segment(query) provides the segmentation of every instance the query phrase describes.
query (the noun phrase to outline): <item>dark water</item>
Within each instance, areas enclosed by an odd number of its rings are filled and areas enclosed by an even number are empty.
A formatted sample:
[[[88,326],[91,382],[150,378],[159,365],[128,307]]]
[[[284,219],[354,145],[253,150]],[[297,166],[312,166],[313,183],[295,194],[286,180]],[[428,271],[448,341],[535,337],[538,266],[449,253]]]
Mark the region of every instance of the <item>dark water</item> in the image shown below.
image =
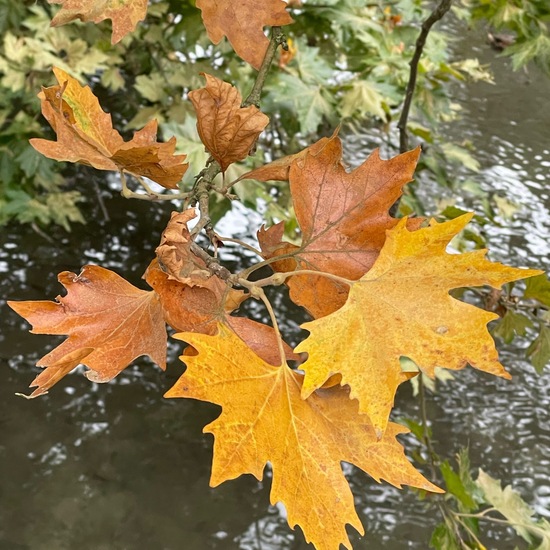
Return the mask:
[[[220,414],[217,406],[185,400],[166,400],[161,397],[185,368],[178,360],[179,344],[171,343],[169,367],[167,374],[143,360],[107,385],[90,384],[80,373],[68,376],[44,397],[30,402],[13,395],[23,391],[36,373],[33,363],[55,344],[51,337],[27,334],[28,326],[5,306],[5,299],[52,299],[62,291],[55,278],[63,269],[77,272],[85,263],[97,263],[121,273],[138,286],[169,215],[169,206],[124,201],[107,193],[106,204],[112,221],[104,222],[98,209],[92,211],[89,225],[75,229],[70,236],[57,229],[50,232],[51,242],[26,227],[8,226],[0,236],[1,309],[0,356],[0,550],[123,550],[224,549],[265,550],[304,549],[307,545],[286,526],[283,509],[269,506],[269,475],[261,484],[249,476],[209,489],[212,438],[201,434],[203,426]],[[549,82],[536,73],[512,73],[507,62],[496,60],[497,85],[469,85],[457,90],[457,98],[464,106],[464,119],[448,128],[449,133],[469,139],[475,144],[482,167],[479,182],[488,189],[496,189],[522,206],[513,221],[488,234],[493,258],[517,265],[548,267],[550,226],[547,180],[550,169],[550,139]],[[427,402],[437,451],[449,459],[463,446],[469,445],[473,468],[482,467],[493,476],[513,485],[538,512],[550,519],[550,371],[538,377],[516,348],[502,349],[502,361],[513,374],[511,383],[466,368]],[[345,466],[367,534],[363,539],[353,535],[354,549],[427,549],[430,534],[439,518],[422,504],[412,492],[376,484],[364,474]],[[517,542],[512,532],[487,527],[487,548],[512,550]],[[260,224],[256,217],[239,214],[223,221],[221,233],[243,226],[243,233],[253,233]],[[418,405],[409,388],[400,389],[396,416],[418,417]],[[347,148],[354,164],[360,162],[370,150],[371,138],[349,138]],[[481,42],[478,53],[485,58],[494,56]],[[77,185],[90,186],[90,175],[86,172]],[[409,456],[415,448],[413,440],[406,439]],[[292,333],[300,318],[285,326]],[[248,260],[229,254],[231,260],[244,263]]]

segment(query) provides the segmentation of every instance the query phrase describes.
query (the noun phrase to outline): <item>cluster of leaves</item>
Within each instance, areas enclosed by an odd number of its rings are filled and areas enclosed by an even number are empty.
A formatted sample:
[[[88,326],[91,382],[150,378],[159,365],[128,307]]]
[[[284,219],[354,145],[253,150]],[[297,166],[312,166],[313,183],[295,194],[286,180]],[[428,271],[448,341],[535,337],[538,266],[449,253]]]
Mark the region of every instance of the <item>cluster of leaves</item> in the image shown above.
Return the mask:
[[[146,355],[162,368],[166,366],[167,324],[188,344],[182,357],[188,368],[166,396],[210,401],[222,406],[221,416],[204,429],[215,437],[211,485],[251,472],[260,480],[268,461],[274,473],[270,500],[286,505],[290,527],[298,525],[318,549],[350,548],[346,523],[363,532],[340,461],[351,462],[378,481],[383,479],[396,486],[409,485],[434,493],[442,492],[412,467],[395,437],[408,429],[389,421],[398,385],[421,372],[433,379],[436,366],[456,371],[468,366],[509,379],[486,326],[499,315],[460,301],[448,293],[461,287],[487,285],[497,290],[504,284],[542,274],[536,270],[522,270],[487,261],[484,250],[451,255],[446,248],[473,216],[469,213],[443,223],[421,218],[394,218],[388,213],[413,177],[420,149],[383,161],[376,152],[351,173],[344,168],[341,142],[336,133],[295,154],[264,165],[231,180],[230,166],[247,158],[270,119],[257,108],[267,73],[278,46],[285,43],[279,25],[293,22],[281,0],[241,3],[237,10],[231,2],[197,1],[208,36],[215,42],[226,36],[238,55],[259,70],[252,92],[244,101],[236,88],[206,72],[206,85],[188,93],[197,121],[197,132],[210,157],[189,192],[154,192],[147,181],[174,190],[188,169],[186,155],[175,154],[176,141],[157,142],[157,120],[149,121],[128,142],[123,139],[89,87],[83,86],[61,67],[53,70],[59,84],[44,88],[39,95],[43,114],[55,131],[57,140],[32,139],[30,145],[47,157],[119,172],[125,196],[160,200],[184,199],[182,211],[173,213],[144,277],[152,290],[140,290],[113,272],[98,266],[85,266],[79,275],[63,271],[58,277],[68,293],[54,302],[9,302],[10,306],[32,324],[35,333],[68,335],[67,339],[37,362],[45,370],[33,381],[31,398],[45,393],[79,364],[88,366],[87,377],[98,382],[110,381],[139,356]],[[258,182],[287,180],[301,236],[300,243],[286,241],[283,223],[260,228],[258,235],[260,263],[233,274],[196,242],[203,229],[216,251],[225,238],[215,233],[210,212],[210,196],[231,198],[230,191],[239,180],[254,178]],[[145,17],[147,3],[125,2],[99,8],[87,0],[49,0],[63,5],[53,22],[113,20],[112,41],[119,41]],[[310,313],[312,321],[303,325],[310,335],[293,350],[282,338],[276,316],[263,288],[287,283],[291,299]],[[242,303],[251,299],[262,300],[270,316],[271,326],[235,314]],[[254,272],[269,264],[273,275],[254,281]],[[400,358],[408,357],[417,371],[402,371]],[[538,299],[547,287],[533,284],[530,296]],[[129,189],[127,178],[143,187],[145,193]],[[260,30],[272,26],[271,41]],[[250,32],[235,33],[235,22]],[[242,39],[257,34],[259,40]]]
[[[533,549],[542,550],[550,546],[550,523],[537,515],[511,486],[507,486],[503,489],[500,482],[480,469],[477,478],[473,479],[467,450],[463,449],[456,455],[457,466],[455,470],[449,461],[443,461],[440,465],[440,470],[445,482],[448,492],[442,507],[444,522],[435,529],[431,541],[431,547],[438,549],[458,550],[462,548],[486,548],[480,541],[481,524],[511,526],[520,537]]]
[[[191,0],[155,2],[148,9],[146,19],[138,25],[133,34],[120,38],[124,25],[135,24],[146,8],[143,2],[135,4],[141,11],[114,27],[115,44],[111,44],[107,25],[47,26],[52,16],[50,6],[6,0],[3,43],[0,47],[0,112],[4,112],[0,164],[3,168],[0,224],[15,216],[19,221],[58,222],[68,226],[70,220],[81,220],[75,205],[81,197],[73,190],[60,196],[60,167],[40,157],[26,145],[28,137],[43,136],[47,130],[35,119],[36,103],[33,92],[37,82],[47,82],[50,67],[54,64],[78,79],[88,75],[89,84],[125,131],[141,128],[152,118],[156,118],[163,131],[177,136],[182,151],[187,154],[191,169],[183,181],[188,184],[208,159],[196,131],[196,117],[184,95],[201,86],[201,71],[231,82],[245,90],[252,78],[252,67],[237,56],[229,44],[233,42],[238,55],[242,48],[234,28],[228,30],[229,41],[222,41],[215,50],[209,38],[218,43],[223,35],[211,13],[208,31],[201,23],[201,4]],[[289,31],[289,49],[277,59],[281,70],[268,75],[263,109],[272,121],[262,139],[267,159],[297,151],[303,144],[302,139],[344,121],[350,127],[369,119],[373,125],[390,128],[403,98],[418,26],[425,17],[431,3],[414,0],[401,0],[391,7],[365,4],[351,0],[289,2],[289,12],[297,16]],[[475,165],[466,149],[457,145],[448,146],[438,137],[435,122],[453,117],[457,107],[450,99],[447,85],[455,79],[491,77],[475,60],[449,63],[448,35],[432,31],[423,56],[411,130],[433,146],[423,162],[445,186],[450,183],[439,166],[442,158],[459,166],[466,156]],[[238,185],[234,190],[247,206],[255,208],[259,199],[267,205],[267,220],[287,216],[291,200],[283,185],[275,184],[274,190],[248,182]],[[65,5],[54,20],[56,24],[78,17],[87,4],[77,2]],[[231,207],[227,200],[217,199],[217,218]],[[290,22],[287,10],[265,24]],[[252,53],[247,60],[257,67],[259,53]],[[246,168],[233,166],[229,175],[235,176]],[[98,22],[101,16],[94,12],[84,18]],[[259,28],[249,36],[264,37]],[[141,47],[132,47],[138,40]]]

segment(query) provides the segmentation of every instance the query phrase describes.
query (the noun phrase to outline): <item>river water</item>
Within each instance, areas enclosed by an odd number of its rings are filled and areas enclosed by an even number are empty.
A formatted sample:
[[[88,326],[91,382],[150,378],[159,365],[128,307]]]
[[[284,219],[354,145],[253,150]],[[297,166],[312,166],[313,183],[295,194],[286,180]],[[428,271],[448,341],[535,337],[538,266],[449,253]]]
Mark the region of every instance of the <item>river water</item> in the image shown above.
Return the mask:
[[[185,369],[178,360],[179,344],[170,344],[167,374],[142,360],[108,385],[90,384],[80,373],[67,376],[49,395],[29,402],[13,395],[23,391],[36,374],[35,361],[53,345],[53,337],[29,335],[28,325],[6,307],[5,299],[52,299],[62,291],[55,278],[63,270],[78,272],[85,263],[97,263],[121,273],[137,286],[169,216],[169,206],[135,202],[131,205],[110,193],[104,196],[111,220],[104,222],[98,209],[89,212],[89,225],[77,228],[69,235],[58,229],[49,230],[50,242],[27,227],[8,226],[0,237],[0,362],[0,550],[180,550],[231,549],[254,550],[306,549],[305,542],[285,525],[284,510],[269,505],[269,474],[261,483],[247,475],[211,490],[208,485],[213,439],[201,433],[203,426],[218,415],[219,407],[189,400],[164,400],[162,395]],[[497,59],[476,35],[472,42],[482,60],[493,60],[497,85],[466,84],[455,91],[464,111],[462,120],[449,125],[448,134],[474,143],[481,166],[478,183],[515,201],[521,208],[512,221],[486,233],[493,259],[516,265],[548,268],[550,223],[547,183],[550,170],[550,137],[549,82],[536,72],[512,73],[508,61]],[[468,369],[456,373],[455,380],[427,398],[437,452],[450,459],[462,447],[469,446],[473,469],[480,467],[507,484],[511,483],[538,512],[550,520],[550,370],[539,377],[524,359],[519,346],[502,348],[502,361],[514,377],[510,382]],[[439,518],[410,491],[377,484],[353,468],[345,467],[367,535],[363,539],[352,533],[354,549],[427,549],[430,534]],[[512,550],[519,542],[512,532],[487,525],[483,539],[489,549]],[[345,147],[351,164],[362,162],[377,138],[350,136]],[[406,385],[399,391],[395,417],[419,417],[417,400]],[[259,219],[238,214],[221,222],[224,232],[244,221],[243,234],[253,234]],[[286,328],[291,332],[302,319],[294,309]],[[76,184],[89,187],[92,175],[84,170]],[[410,457],[417,447],[411,438],[403,439]],[[229,256],[236,263],[247,262],[247,257]],[[438,192],[426,184],[425,195]]]

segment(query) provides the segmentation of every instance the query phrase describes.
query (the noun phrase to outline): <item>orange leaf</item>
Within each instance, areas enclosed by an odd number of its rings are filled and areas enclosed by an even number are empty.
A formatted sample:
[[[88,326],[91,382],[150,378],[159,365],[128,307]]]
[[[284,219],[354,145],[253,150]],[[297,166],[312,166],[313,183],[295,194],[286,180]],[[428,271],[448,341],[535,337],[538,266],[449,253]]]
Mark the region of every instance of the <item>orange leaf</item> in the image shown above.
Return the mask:
[[[233,163],[246,158],[257,139],[269,122],[269,118],[261,112],[256,106],[241,107],[242,97],[239,91],[232,85],[205,73],[200,73],[206,78],[206,87],[193,91],[188,94],[193,104],[197,114],[197,127],[201,140],[214,159],[218,161],[223,172]]]
[[[325,141],[322,148],[316,148],[305,156],[294,161],[290,169],[290,185],[296,216],[302,232],[302,242],[299,248],[281,241],[277,244],[277,238],[282,236],[282,229],[274,226],[266,231],[260,231],[258,236],[265,258],[288,255],[296,262],[296,268],[328,272],[349,279],[358,279],[371,268],[384,242],[386,230],[394,226],[398,221],[389,215],[389,209],[401,194],[403,186],[412,179],[417,160],[420,152],[419,148],[386,161],[380,159],[377,149],[359,168],[347,173],[342,164],[342,148],[340,140],[336,135]],[[348,286],[326,278],[307,275],[297,275],[288,280],[291,298],[295,303],[304,307],[316,318],[331,314],[345,303],[348,293]],[[274,269],[289,268],[288,260],[283,264],[274,264]],[[421,220],[411,220],[410,225],[417,228]]]
[[[276,335],[272,327],[241,317],[234,317],[230,315],[248,295],[236,290],[229,290],[229,294],[225,298],[226,284],[214,275],[200,286],[190,286],[175,280],[170,280],[168,274],[161,270],[157,260],[153,260],[143,277],[159,296],[165,321],[177,331],[189,331],[211,335],[216,332],[218,323],[224,322],[259,355],[270,364],[280,363],[280,357]],[[288,360],[300,360],[300,356],[294,353],[289,345],[284,343],[285,352]]]
[[[87,22],[92,22],[97,23],[107,19],[112,19],[112,44],[116,44],[127,34],[134,30],[139,22],[145,19],[147,8],[147,0],[103,0],[99,2],[96,0],[47,0],[51,4],[62,4],[63,6],[51,22],[51,26],[60,26],[77,19]]]
[[[88,86],[83,87],[76,80],[59,68],[52,69],[60,85],[43,89],[38,96],[41,100],[43,114],[57,134],[57,142],[36,138],[30,140],[31,145],[38,151],[50,158],[61,161],[78,162],[89,165],[101,170],[123,170],[138,176],[145,176],[167,188],[175,188],[189,165],[183,163],[186,155],[174,155],[176,144],[175,137],[165,143],[156,142],[157,120],[152,120],[141,130],[136,132],[131,142],[124,142],[121,136],[112,126],[111,116],[102,110],[97,98]]]
[[[161,237],[161,241],[155,252],[162,268],[171,280],[175,280],[190,286],[198,285],[205,286],[204,282],[213,275],[206,268],[204,261],[191,252],[192,239],[186,224],[197,216],[194,208],[190,208],[182,212],[172,212],[170,220]]]
[[[396,424],[390,424],[384,438],[379,442],[367,417],[357,413],[357,403],[349,399],[347,392],[339,387],[318,391],[305,401],[300,398],[302,376],[284,365],[275,367],[264,362],[225,326],[220,325],[218,335],[179,334],[175,336],[187,342],[199,353],[181,358],[187,365],[187,371],[167,393],[165,397],[182,397],[214,402],[222,407],[222,415],[203,430],[215,436],[211,483],[212,487],[248,472],[261,480],[267,461],[271,464],[273,472],[271,503],[282,502],[287,509],[289,526],[300,525],[307,539],[319,550],[337,550],[341,544],[351,549],[345,526],[348,522],[363,535],[363,528],[354,508],[353,496],[342,471],[341,461],[351,462],[378,481],[383,479],[398,487],[405,484],[436,492],[442,492],[417,472],[406,458],[395,436],[408,430]]]
[[[360,412],[368,414],[378,433],[383,433],[393,404],[396,389],[407,375],[401,371],[399,359],[403,355],[414,361],[424,373],[433,378],[435,366],[458,370],[469,364],[476,369],[506,378],[511,378],[499,361],[494,342],[487,329],[487,324],[499,316],[452,298],[448,291],[459,287],[488,285],[497,288],[505,283],[536,275],[541,271],[512,268],[485,260],[486,250],[459,254],[447,254],[446,248],[453,237],[461,231],[474,214],[467,214],[448,222],[439,224],[432,220],[429,227],[410,232],[405,218],[387,234],[387,240],[374,266],[352,286],[346,304],[333,314],[302,325],[312,334],[294,350],[308,353],[308,360],[300,367],[306,372],[302,395],[305,399],[332,375],[340,372],[343,384],[350,385],[352,398],[358,398]]]
[[[266,182],[270,180],[279,181],[288,181],[290,171],[290,167],[295,160],[304,159],[309,154],[316,156],[327,144],[330,140],[338,135],[339,127],[330,138],[324,137],[310,146],[295,154],[283,157],[265,165],[248,172],[239,177],[237,181],[248,179],[253,179],[259,181]]]
[[[267,50],[269,42],[262,29],[267,26],[282,26],[294,22],[286,10],[286,3],[282,0],[264,0],[260,2],[253,0],[197,0],[196,5],[202,12],[203,21],[209,36],[213,43],[217,44],[226,36],[237,54],[244,60],[251,64],[255,69],[259,70]]]
[[[98,382],[107,382],[116,376],[138,357],[147,355],[164,370],[166,366],[166,354],[167,336],[160,303],[156,294],[138,289],[112,271],[97,266],[89,265],[84,267],[79,275],[69,272],[59,273],[58,280],[67,290],[66,297],[57,297],[56,302],[43,301],[7,302],[10,307],[34,326],[31,332],[41,334],[67,335],[68,339],[38,361],[36,366],[47,367],[32,383],[30,387],[37,387],[29,397],[35,397],[46,393],[55,384],[79,364],[83,363],[92,370],[85,373],[89,379]]]

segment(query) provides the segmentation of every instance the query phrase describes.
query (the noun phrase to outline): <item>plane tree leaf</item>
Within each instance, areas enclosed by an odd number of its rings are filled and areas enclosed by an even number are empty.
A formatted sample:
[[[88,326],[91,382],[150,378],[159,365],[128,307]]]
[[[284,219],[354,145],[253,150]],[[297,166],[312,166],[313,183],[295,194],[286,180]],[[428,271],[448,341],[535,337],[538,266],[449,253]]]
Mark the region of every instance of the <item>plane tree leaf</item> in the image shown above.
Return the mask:
[[[361,166],[348,173],[342,163],[342,146],[339,138],[334,136],[291,164],[289,178],[294,207],[302,234],[302,243],[298,247],[277,239],[282,238],[282,228],[278,225],[262,231],[257,235],[265,258],[285,257],[286,262],[273,264],[274,269],[281,271],[303,269],[327,272],[350,279],[358,279],[371,268],[384,242],[386,230],[394,227],[398,220],[389,215],[389,209],[400,196],[404,185],[412,179],[420,152],[419,148],[388,160],[382,160],[376,150]],[[345,303],[348,293],[348,286],[322,276],[297,275],[289,278],[290,297],[295,303],[304,307],[317,319],[335,311]],[[411,219],[408,223],[411,228],[418,227],[422,221]]]
[[[315,143],[299,152],[295,154],[286,156],[248,172],[239,177],[237,181],[252,179],[263,182],[272,181],[289,181],[290,167],[294,161],[304,158],[307,154],[316,155],[324,148],[331,138],[323,137]],[[337,134],[338,130],[332,136],[333,139]]]
[[[238,56],[259,70],[268,47],[269,41],[262,30],[267,26],[284,26],[294,21],[286,10],[286,3],[282,0],[264,0],[260,2],[253,0],[197,0],[196,5],[202,12],[202,18],[209,37],[214,44],[218,44],[224,36],[228,39]]]
[[[215,437],[211,484],[215,486],[248,472],[261,480],[267,461],[271,464],[273,472],[271,503],[282,502],[287,509],[289,526],[299,525],[308,539],[319,550],[337,550],[342,543],[347,549],[351,547],[345,528],[347,522],[360,532],[364,532],[354,507],[353,495],[342,471],[341,461],[352,463],[366,472],[378,482],[383,479],[398,487],[405,484],[436,492],[442,492],[417,472],[405,456],[395,436],[408,430],[402,426],[390,423],[384,436],[380,441],[367,417],[358,413],[357,403],[349,398],[347,392],[339,386],[313,393],[306,401],[300,397],[303,376],[285,366],[272,366],[261,359],[224,325],[219,325],[216,336],[187,333],[175,336],[192,345],[197,355],[181,357],[187,365],[187,371],[167,393],[165,397],[181,397],[213,402],[222,407],[221,416],[203,429]]]
[[[57,141],[35,138],[30,140],[31,145],[39,152],[52,159],[86,164],[101,170],[125,171],[138,176],[144,176],[167,188],[176,188],[186,170],[188,165],[184,163],[185,155],[174,155],[176,144],[175,137],[164,143],[157,142],[157,120],[152,120],[141,130],[135,133],[131,141],[125,143],[120,135],[112,126],[111,116],[102,110],[97,98],[88,86],[81,86],[78,81],[59,68],[53,70],[59,84],[42,90],[38,96],[41,101],[43,114],[57,134]]]
[[[160,302],[157,293],[138,289],[114,272],[98,266],[89,265],[84,267],[79,275],[69,272],[63,272],[58,275],[59,282],[67,289],[67,295],[63,297],[58,296],[55,302],[41,301],[7,302],[10,307],[29,322],[33,327],[31,332],[41,334],[68,335],[67,339],[37,362],[37,366],[46,368],[32,383],[30,387],[36,387],[30,397],[36,397],[45,393],[62,378],[81,363],[90,369],[86,374],[89,379],[98,382],[107,382],[116,376],[138,357],[146,355],[164,370],[166,366],[167,335]]]
[[[237,88],[212,76],[205,73],[200,73],[206,78],[206,87],[189,92],[189,98],[192,102],[197,114],[197,129],[202,142],[215,160],[217,160],[224,172],[230,164],[246,158],[257,139],[269,122],[269,118],[253,105],[241,107],[242,97]]]
[[[112,19],[112,44],[116,44],[125,36],[134,30],[139,22],[145,19],[148,4],[147,0],[47,0],[51,4],[62,4],[61,8],[51,22],[51,26],[59,26],[78,19],[85,22],[98,23],[107,19]]]
[[[499,316],[452,298],[448,291],[459,287],[489,285],[497,289],[505,283],[540,274],[538,270],[518,269],[487,261],[485,249],[458,255],[447,253],[446,248],[453,237],[463,229],[474,214],[467,214],[453,220],[439,224],[432,220],[429,227],[408,231],[406,218],[387,234],[386,243],[372,268],[352,286],[347,301],[342,308],[328,316],[302,325],[311,335],[296,347],[295,352],[308,352],[308,358],[302,366],[305,376],[302,394],[305,399],[332,375],[340,372],[343,384],[350,385],[352,398],[358,398],[360,411],[368,415],[380,435],[385,431],[397,387],[406,377],[400,366],[400,356],[406,356],[415,362],[422,371],[433,379],[436,366],[458,371],[468,364],[477,369],[506,378],[511,378],[499,361],[494,342],[487,329],[487,324]]]
[[[536,519],[535,513],[515,490],[511,486],[507,486],[503,489],[499,480],[493,478],[480,469],[478,477],[475,483],[483,492],[486,502],[491,505],[508,520],[510,524],[521,537],[530,544],[530,548],[538,550],[550,550],[550,523],[544,518]]]
[[[212,273],[206,269],[204,261],[196,256],[191,250],[192,240],[187,223],[195,218],[197,214],[194,208],[190,208],[182,212],[172,212],[170,221],[162,234],[160,244],[157,248],[156,253],[159,263],[167,274],[169,278],[191,286],[204,284],[204,281],[212,277]]]

